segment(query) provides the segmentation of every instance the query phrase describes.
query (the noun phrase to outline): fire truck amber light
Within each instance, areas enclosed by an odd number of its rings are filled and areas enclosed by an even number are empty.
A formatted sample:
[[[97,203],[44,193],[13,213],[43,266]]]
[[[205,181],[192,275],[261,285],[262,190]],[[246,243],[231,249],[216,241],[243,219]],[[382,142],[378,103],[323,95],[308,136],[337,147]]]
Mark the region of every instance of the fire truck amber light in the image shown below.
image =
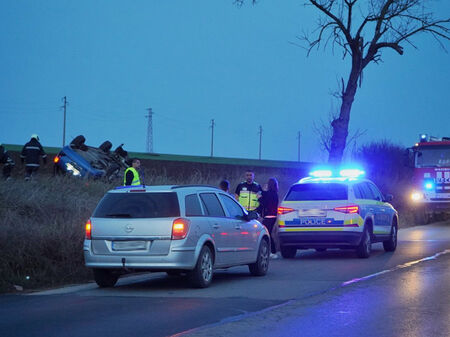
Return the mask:
[[[55,156],[53,160],[55,164],[59,162],[60,158],[61,157]]]
[[[411,199],[414,201],[418,201],[422,199],[422,194],[418,192],[415,192],[411,194]]]

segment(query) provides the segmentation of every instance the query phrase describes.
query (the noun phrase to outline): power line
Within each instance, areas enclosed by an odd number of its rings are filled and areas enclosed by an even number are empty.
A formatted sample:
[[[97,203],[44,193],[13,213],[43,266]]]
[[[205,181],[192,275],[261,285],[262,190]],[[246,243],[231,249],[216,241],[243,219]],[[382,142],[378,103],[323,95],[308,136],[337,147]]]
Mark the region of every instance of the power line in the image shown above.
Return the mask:
[[[147,109],[148,113],[149,114],[144,117],[148,118],[147,133],[147,153],[153,153],[153,124],[152,120],[153,114],[152,108],[149,108]]]
[[[211,127],[210,125],[211,131],[211,157],[213,157],[214,138],[214,129],[215,123],[214,119],[211,119]]]

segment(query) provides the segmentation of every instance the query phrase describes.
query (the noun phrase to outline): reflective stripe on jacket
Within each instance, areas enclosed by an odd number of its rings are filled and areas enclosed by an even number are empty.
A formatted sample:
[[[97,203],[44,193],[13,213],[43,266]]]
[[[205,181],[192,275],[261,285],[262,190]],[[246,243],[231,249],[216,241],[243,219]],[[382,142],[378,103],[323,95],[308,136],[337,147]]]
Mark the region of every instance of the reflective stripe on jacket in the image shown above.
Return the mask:
[[[131,171],[133,174],[133,179],[131,183],[131,186],[141,185],[139,174],[137,170],[133,167],[130,167],[125,170],[124,175],[123,185],[125,186],[126,184],[126,176],[129,171]]]

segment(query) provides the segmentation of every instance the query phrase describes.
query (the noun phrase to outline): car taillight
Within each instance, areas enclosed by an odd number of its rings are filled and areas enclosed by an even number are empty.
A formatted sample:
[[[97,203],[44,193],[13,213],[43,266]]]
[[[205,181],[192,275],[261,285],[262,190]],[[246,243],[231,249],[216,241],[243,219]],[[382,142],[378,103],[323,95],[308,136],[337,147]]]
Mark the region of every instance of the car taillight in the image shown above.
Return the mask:
[[[355,205],[348,205],[350,206],[335,207],[334,210],[335,211],[350,214],[354,214],[359,213],[359,206]]]
[[[91,230],[92,228],[91,221],[90,219],[86,222],[85,229],[85,237],[87,240],[91,240]]]
[[[55,156],[53,160],[54,163],[57,164],[59,162],[60,158],[59,156]]]
[[[190,221],[186,219],[182,218],[178,218],[173,221],[172,230],[172,240],[179,240],[184,239],[187,235],[189,229],[189,225]]]
[[[294,210],[295,209],[291,208],[280,206],[277,210],[277,214],[281,215],[294,211]]]

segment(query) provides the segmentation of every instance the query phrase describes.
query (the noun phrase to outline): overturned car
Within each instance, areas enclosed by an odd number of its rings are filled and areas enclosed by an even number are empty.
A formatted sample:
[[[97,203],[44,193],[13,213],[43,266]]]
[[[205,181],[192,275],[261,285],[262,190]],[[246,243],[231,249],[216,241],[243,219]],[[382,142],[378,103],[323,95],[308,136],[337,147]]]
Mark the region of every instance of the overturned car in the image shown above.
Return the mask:
[[[54,159],[54,170],[55,174],[69,174],[76,176],[90,178],[105,178],[110,181],[123,176],[123,172],[130,166],[129,163],[128,152],[123,149],[123,143],[111,152],[112,145],[110,141],[105,141],[97,148],[85,145],[85,136],[79,135],[73,139],[69,146],[64,146]]]

